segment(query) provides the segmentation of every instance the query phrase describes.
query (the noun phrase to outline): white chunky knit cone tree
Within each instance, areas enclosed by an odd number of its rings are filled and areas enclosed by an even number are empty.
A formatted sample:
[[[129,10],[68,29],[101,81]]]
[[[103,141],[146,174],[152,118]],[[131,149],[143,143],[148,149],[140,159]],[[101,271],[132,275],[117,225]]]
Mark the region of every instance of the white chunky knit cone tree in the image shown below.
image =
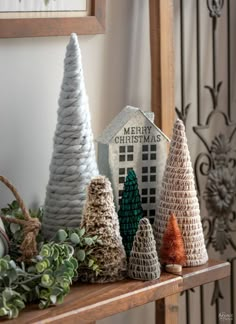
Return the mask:
[[[156,243],[153,234],[152,226],[147,218],[142,218],[139,223],[139,227],[135,236],[129,260],[128,273],[129,277],[134,279],[141,280],[149,280],[158,279],[160,276],[160,266],[156,249]]]
[[[118,217],[116,213],[113,199],[114,199],[110,181],[104,176],[97,176],[92,179],[88,187],[87,198],[82,221],[81,227],[85,228],[87,234],[91,236],[97,235],[101,241],[101,245],[94,248],[93,255],[98,265],[99,265],[100,272],[97,276],[94,272],[89,273],[87,269],[84,274],[81,269],[80,273],[83,281],[102,283],[122,280],[126,276],[127,270],[127,265],[126,256],[119,229]]]
[[[157,251],[159,252],[162,242],[163,234],[167,225],[169,217],[173,213],[175,214],[182,234],[186,256],[186,266],[197,266],[206,263],[208,259],[207,251],[205,246],[200,214],[199,204],[195,187],[194,175],[190,157],[184,125],[181,120],[177,120],[175,123],[168,157],[162,182],[162,186],[160,196],[160,201],[157,209],[157,213],[154,222],[154,233],[157,243]]]
[[[66,56],[64,62],[64,74],[59,101],[58,117],[56,130],[55,132],[53,153],[50,168],[50,176],[46,192],[45,207],[45,212],[42,224],[42,228],[45,238],[51,238],[56,232],[59,229],[67,227],[79,227],[81,220],[82,212],[86,197],[86,188],[92,177],[97,175],[98,171],[95,156],[93,137],[90,120],[90,114],[83,73],[80,48],[76,34],[72,34],[66,51]]]

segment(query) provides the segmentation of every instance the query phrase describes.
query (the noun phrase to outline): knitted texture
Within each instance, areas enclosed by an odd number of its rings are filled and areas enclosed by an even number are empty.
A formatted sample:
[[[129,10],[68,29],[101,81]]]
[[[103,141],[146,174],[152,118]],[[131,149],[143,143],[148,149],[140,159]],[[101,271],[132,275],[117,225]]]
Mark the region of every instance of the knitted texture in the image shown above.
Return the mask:
[[[98,235],[102,243],[96,247],[93,252],[93,255],[96,259],[101,271],[97,276],[92,271],[91,273],[87,272],[80,274],[83,281],[102,283],[107,282],[113,282],[118,280],[122,280],[126,276],[127,270],[126,254],[122,243],[122,239],[119,232],[119,228],[118,217],[115,210],[111,185],[109,180],[104,176],[98,176],[92,179],[88,187],[87,195],[87,199],[83,215],[81,226],[85,228],[87,234],[91,236]]]
[[[54,138],[54,146],[50,169],[50,175],[46,193],[45,206],[45,213],[43,218],[42,229],[43,233],[46,238],[50,238],[60,229],[66,227],[77,227],[80,225],[84,203],[86,198],[86,188],[92,177],[98,174],[94,148],[87,94],[86,93],[81,58],[80,50],[76,34],[72,34],[68,45],[64,62],[64,74],[59,101],[58,118],[56,130]]]
[[[204,237],[202,227],[200,213],[199,204],[195,187],[194,175],[191,163],[189,150],[188,148],[184,125],[181,120],[177,120],[174,126],[172,138],[168,157],[163,178],[159,204],[157,209],[157,213],[154,222],[154,233],[157,243],[157,249],[159,253],[162,242],[163,234],[165,230],[170,214],[175,213],[183,238],[186,255],[186,266],[195,266],[207,263],[208,257],[204,241]]]
[[[160,259],[162,264],[178,264],[184,266],[186,263],[186,255],[184,247],[184,244],[181,232],[175,215],[171,214],[168,221],[167,226],[164,233],[162,245],[160,249]]]
[[[160,276],[160,266],[156,249],[156,243],[154,238],[151,224],[147,218],[142,218],[139,223],[139,227],[135,236],[129,260],[128,273],[129,277],[134,279],[143,280],[149,280],[158,279]]]
[[[135,172],[132,170],[130,170],[126,178],[122,195],[120,206],[118,213],[119,216],[120,230],[127,256],[129,257],[135,235],[138,228],[139,222],[143,215],[143,210],[141,205],[141,201],[139,192],[137,178]]]

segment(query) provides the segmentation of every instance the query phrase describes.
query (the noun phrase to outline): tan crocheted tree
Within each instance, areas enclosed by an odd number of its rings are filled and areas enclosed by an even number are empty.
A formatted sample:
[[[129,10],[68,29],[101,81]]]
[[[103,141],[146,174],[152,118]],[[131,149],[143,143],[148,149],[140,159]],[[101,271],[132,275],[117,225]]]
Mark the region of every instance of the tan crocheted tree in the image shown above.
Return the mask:
[[[97,176],[92,179],[87,190],[87,198],[82,220],[81,227],[84,227],[88,235],[98,235],[102,243],[95,248],[93,255],[96,259],[101,271],[97,276],[92,272],[83,274],[82,280],[90,282],[95,282],[100,283],[111,282],[124,279],[127,272],[127,264],[125,251],[119,231],[119,226],[118,217],[115,211],[115,209],[112,190],[110,182],[105,176]]]
[[[194,175],[185,133],[185,128],[183,123],[181,120],[177,120],[174,126],[172,138],[168,157],[163,178],[159,204],[154,222],[154,233],[157,243],[157,251],[159,252],[162,242],[163,236],[170,214],[175,213],[183,238],[186,255],[186,266],[195,266],[207,263],[208,257],[204,241],[204,237],[202,227],[200,213],[199,204],[195,187]]]
[[[141,280],[149,280],[158,279],[160,276],[160,266],[156,249],[156,244],[153,233],[152,226],[147,218],[142,218],[139,223],[139,226],[133,242],[133,245],[129,259],[128,274],[130,278]]]

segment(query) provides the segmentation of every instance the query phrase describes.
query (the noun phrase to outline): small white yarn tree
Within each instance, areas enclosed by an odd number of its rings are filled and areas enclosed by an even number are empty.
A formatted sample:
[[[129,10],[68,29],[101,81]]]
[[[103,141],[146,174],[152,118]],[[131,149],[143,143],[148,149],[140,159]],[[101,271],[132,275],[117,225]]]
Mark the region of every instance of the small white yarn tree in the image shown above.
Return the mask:
[[[133,242],[133,246],[131,252],[129,260],[128,273],[129,277],[134,279],[141,280],[149,280],[158,279],[160,276],[160,266],[156,249],[156,244],[153,233],[152,226],[147,218],[142,218],[139,223],[139,226]]]
[[[52,158],[50,166],[50,175],[46,193],[45,206],[45,211],[42,224],[42,228],[45,238],[51,238],[59,229],[67,227],[78,227],[81,221],[82,212],[86,197],[86,188],[92,177],[98,175],[98,170],[95,155],[92,130],[91,129],[90,114],[83,73],[80,48],[76,34],[72,34],[67,48],[64,63],[64,75],[62,83],[59,104],[57,125],[54,138],[54,145]]]
[[[184,125],[182,121],[178,119],[175,123],[173,130],[173,135],[171,141],[169,153],[164,173],[160,195],[160,199],[154,223],[154,233],[157,243],[157,251],[159,252],[162,244],[163,236],[165,230],[170,216],[173,212],[175,214],[181,231],[184,243],[184,247],[186,254],[186,262],[185,266],[197,266],[206,263],[208,259],[208,257],[204,241],[203,229],[202,228],[199,204],[195,187],[194,175],[190,157]]]

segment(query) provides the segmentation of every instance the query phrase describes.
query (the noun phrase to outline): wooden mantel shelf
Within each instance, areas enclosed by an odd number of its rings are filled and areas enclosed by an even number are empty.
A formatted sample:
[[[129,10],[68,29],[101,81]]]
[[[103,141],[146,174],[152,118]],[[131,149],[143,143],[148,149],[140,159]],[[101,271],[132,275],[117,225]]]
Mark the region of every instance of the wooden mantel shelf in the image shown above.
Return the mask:
[[[131,280],[126,280],[119,282],[107,284],[82,284],[74,285],[65,300],[63,304],[43,310],[39,310],[36,305],[31,305],[24,310],[17,319],[9,321],[0,321],[2,323],[16,324],[53,323],[64,323],[68,324],[77,323],[75,324],[93,323],[97,320],[113,315],[150,302],[159,300],[163,300],[169,296],[172,296],[185,290],[191,288],[224,278],[230,275],[230,264],[227,262],[209,260],[208,263],[202,266],[183,269],[183,274],[179,276],[166,273],[162,273],[160,279],[146,282]]]

